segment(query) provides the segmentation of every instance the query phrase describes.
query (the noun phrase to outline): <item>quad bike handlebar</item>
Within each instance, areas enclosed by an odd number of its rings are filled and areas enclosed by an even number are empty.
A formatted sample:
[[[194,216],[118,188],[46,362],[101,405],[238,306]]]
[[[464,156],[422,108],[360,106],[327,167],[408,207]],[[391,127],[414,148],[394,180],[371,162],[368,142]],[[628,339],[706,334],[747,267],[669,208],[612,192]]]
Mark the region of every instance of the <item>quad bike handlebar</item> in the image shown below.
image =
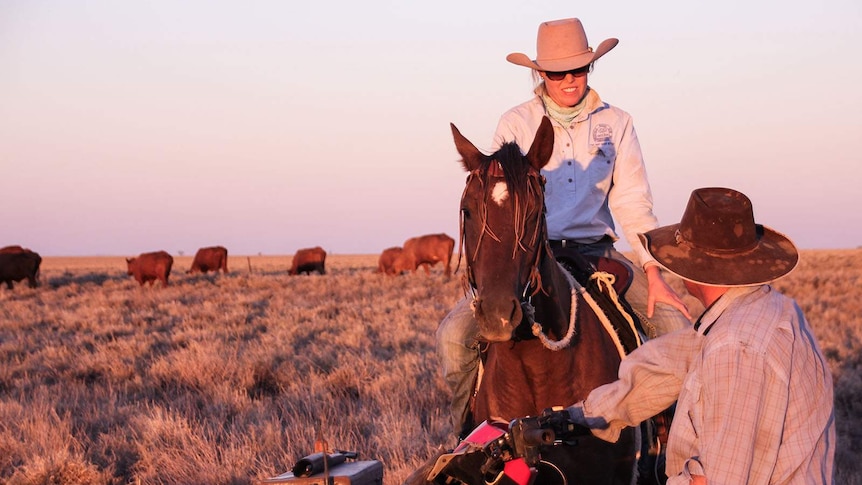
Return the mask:
[[[572,422],[567,409],[560,407],[545,409],[539,416],[530,416],[514,419],[506,426],[505,422],[482,423],[450,453],[440,455],[427,476],[428,483],[451,483],[445,477],[454,478],[462,483],[496,484],[501,482],[502,476],[511,475],[505,483],[516,483],[520,485],[530,485],[535,478],[535,467],[539,464],[543,447],[559,445],[576,445],[579,437],[590,434],[589,429]],[[480,477],[471,482],[467,477],[475,475],[477,464]]]
[[[577,445],[578,437],[590,434],[590,429],[573,423],[567,410],[561,407],[546,408],[540,416],[517,418],[510,422],[508,434],[514,451],[513,456],[524,458],[528,465],[534,466],[540,461],[540,447],[558,443],[569,445]]]

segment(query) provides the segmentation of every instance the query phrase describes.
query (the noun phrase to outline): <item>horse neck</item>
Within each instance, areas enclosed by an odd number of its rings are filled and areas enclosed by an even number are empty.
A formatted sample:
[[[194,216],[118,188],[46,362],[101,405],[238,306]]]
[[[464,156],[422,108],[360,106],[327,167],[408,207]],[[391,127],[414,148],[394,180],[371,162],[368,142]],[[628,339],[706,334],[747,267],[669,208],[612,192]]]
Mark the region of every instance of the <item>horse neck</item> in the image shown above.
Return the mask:
[[[532,297],[535,314],[535,321],[540,323],[548,330],[553,332],[558,338],[565,334],[570,322],[570,314],[572,306],[572,286],[570,278],[559,264],[549,249],[545,248],[539,263],[539,271],[542,283],[542,289]]]

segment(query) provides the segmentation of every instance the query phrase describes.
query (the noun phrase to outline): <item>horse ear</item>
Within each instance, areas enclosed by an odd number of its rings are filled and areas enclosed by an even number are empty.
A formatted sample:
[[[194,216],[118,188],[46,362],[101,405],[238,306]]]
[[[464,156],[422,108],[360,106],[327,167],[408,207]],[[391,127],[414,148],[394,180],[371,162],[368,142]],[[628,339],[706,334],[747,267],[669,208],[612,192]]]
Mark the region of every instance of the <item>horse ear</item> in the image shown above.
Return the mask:
[[[527,158],[530,164],[538,171],[547,164],[553,152],[554,144],[554,131],[550,119],[546,116],[544,116],[537,131],[536,135],[528,153]]]
[[[462,158],[461,162],[465,169],[469,172],[479,168],[481,162],[485,156],[468,140],[461,134],[454,124],[450,123],[450,125],[454,138],[456,149]]]

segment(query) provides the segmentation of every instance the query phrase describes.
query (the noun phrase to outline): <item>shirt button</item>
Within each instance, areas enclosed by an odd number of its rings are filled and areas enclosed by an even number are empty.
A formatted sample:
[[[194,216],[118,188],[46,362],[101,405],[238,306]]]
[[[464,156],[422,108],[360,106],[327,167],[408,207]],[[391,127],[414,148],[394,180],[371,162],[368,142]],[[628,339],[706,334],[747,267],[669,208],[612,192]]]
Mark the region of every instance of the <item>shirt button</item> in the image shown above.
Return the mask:
[[[571,163],[573,162],[569,161],[566,163],[570,166],[573,164]]]
[[[570,183],[574,180],[571,178],[569,178],[568,181]]]

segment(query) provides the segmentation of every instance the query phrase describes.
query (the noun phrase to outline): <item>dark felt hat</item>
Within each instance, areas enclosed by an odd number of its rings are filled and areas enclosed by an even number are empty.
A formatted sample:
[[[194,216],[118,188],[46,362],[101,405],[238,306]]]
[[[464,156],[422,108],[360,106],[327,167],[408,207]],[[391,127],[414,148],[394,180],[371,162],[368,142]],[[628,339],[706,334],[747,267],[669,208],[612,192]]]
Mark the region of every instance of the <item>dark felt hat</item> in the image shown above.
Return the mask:
[[[684,279],[707,285],[722,286],[748,286],[766,283],[788,274],[798,263],[798,250],[788,237],[765,226],[755,223],[751,201],[743,193],[727,188],[701,188],[693,191],[680,223],[661,227],[639,235],[642,243],[649,253],[665,268]]]

